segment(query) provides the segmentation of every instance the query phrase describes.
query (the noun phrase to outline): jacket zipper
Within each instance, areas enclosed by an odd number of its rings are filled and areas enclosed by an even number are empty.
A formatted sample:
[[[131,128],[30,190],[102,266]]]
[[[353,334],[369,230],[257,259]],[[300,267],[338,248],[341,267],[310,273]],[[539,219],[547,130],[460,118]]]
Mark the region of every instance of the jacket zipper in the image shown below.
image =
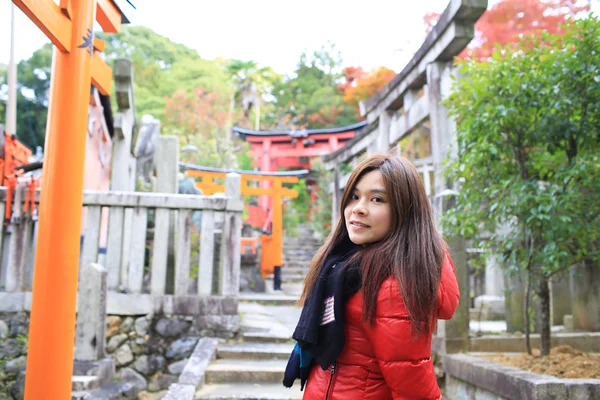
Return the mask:
[[[328,400],[330,397],[330,393],[332,389],[332,385],[335,372],[335,363],[333,363],[330,372],[330,379],[327,391],[325,400]]]

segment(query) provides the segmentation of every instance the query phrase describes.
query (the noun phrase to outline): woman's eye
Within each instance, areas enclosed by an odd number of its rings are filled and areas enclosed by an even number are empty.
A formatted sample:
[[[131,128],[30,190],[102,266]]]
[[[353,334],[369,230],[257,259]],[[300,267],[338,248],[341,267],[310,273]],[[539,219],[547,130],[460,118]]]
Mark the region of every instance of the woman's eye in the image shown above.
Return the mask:
[[[373,197],[373,201],[378,202],[383,202],[383,199],[379,197],[375,197],[374,199]]]
[[[359,197],[355,194],[352,194],[351,196],[351,200],[357,200],[358,198]]]

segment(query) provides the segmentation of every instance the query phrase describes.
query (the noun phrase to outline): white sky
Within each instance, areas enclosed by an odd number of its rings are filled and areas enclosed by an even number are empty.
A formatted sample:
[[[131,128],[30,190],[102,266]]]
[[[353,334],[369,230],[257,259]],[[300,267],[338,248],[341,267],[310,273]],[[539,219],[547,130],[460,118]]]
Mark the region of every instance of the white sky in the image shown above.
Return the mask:
[[[301,53],[305,50],[312,51],[331,41],[342,54],[344,66],[361,66],[367,70],[382,65],[399,72],[424,39],[423,15],[428,11],[442,12],[450,0],[371,0],[367,1],[347,0],[306,0],[302,1],[276,0],[132,0],[137,8],[133,20],[133,24],[146,26],[175,42],[182,43],[197,50],[201,57],[208,59],[219,57],[253,60],[264,66],[269,66],[281,73],[288,73],[293,71]],[[16,38],[15,55],[17,60],[26,59],[47,40],[35,25],[17,8],[16,13]],[[10,0],[0,0],[0,63],[8,63],[10,55]]]
[[[367,70],[379,66],[385,66],[398,72],[405,66],[424,39],[423,15],[429,11],[442,12],[449,0],[317,0],[292,1],[288,0],[133,0],[137,8],[133,20],[133,24],[146,26],[175,42],[182,43],[197,50],[202,58],[211,59],[218,57],[252,60],[264,66],[269,66],[281,73],[289,73],[293,71],[303,50],[314,51],[331,40],[342,54],[344,66],[361,66]],[[16,43],[15,54],[17,60],[27,58],[48,40],[39,30],[20,10],[16,8]],[[10,0],[0,0],[0,63],[7,64],[10,56]],[[591,0],[593,10],[600,11],[600,0]],[[488,0],[490,5],[498,0]]]

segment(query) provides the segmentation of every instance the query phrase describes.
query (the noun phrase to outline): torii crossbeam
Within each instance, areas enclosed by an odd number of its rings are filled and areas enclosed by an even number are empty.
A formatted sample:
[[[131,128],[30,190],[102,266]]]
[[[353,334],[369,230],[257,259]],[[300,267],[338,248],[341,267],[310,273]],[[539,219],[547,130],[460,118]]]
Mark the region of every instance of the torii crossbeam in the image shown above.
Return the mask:
[[[53,57],[51,85],[39,214],[38,242],[36,248],[25,386],[25,400],[71,399],[79,258],[79,248],[87,116],[91,82],[102,94],[109,95],[112,78],[112,70],[96,52],[104,50],[104,42],[94,38],[93,29],[94,15],[104,32],[119,33],[122,21],[128,22],[119,0],[13,0],[14,4],[24,12],[56,46]]]

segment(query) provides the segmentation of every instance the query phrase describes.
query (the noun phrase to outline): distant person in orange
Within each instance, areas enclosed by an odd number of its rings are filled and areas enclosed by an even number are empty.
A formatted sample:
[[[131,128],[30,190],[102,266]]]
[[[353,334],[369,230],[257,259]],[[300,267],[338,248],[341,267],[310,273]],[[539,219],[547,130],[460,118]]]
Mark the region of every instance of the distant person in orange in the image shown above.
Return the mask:
[[[450,319],[459,303],[459,290],[453,265],[444,241],[436,228],[433,213],[420,176],[412,163],[405,158],[377,153],[359,164],[350,176],[342,200],[340,221],[312,260],[301,299],[304,307],[293,337],[297,342],[285,371],[284,386],[291,387],[296,378],[300,378],[301,388],[305,387],[304,399],[350,400],[369,399],[376,400],[441,399],[431,356],[431,341],[436,319]]]

